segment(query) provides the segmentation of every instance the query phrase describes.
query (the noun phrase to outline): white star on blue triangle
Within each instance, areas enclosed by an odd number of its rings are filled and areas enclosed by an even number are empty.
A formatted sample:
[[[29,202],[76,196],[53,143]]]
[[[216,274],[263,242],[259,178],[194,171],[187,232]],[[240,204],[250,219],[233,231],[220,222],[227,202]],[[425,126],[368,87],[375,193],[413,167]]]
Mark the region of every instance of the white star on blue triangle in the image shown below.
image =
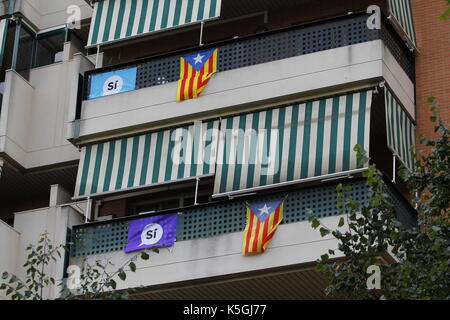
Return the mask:
[[[215,49],[211,49],[211,50],[200,52],[184,56],[182,57],[197,71],[199,71],[204,65],[206,63],[213,53]]]
[[[263,222],[281,205],[282,201],[276,201],[274,202],[269,202],[250,205],[249,204],[249,208],[261,222]]]

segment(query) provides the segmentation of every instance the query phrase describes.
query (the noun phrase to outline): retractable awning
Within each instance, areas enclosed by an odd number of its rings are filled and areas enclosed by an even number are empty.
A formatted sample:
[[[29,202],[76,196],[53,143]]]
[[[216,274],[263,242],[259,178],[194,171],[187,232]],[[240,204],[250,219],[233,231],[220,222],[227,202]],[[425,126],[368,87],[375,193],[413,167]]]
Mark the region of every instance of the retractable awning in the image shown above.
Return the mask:
[[[413,45],[417,47],[415,31],[413,19],[413,15],[411,3],[411,0],[388,0],[388,3],[390,14],[394,17],[395,21],[399,26],[405,33]]]
[[[369,90],[298,104],[225,118],[221,123],[221,136],[219,144],[214,197],[232,194],[236,192],[250,192],[258,187],[322,176],[359,169],[356,153],[352,150],[357,143],[369,153],[370,112],[373,92]]]
[[[386,118],[387,142],[388,146],[394,154],[408,169],[413,170],[414,162],[411,151],[414,151],[415,141],[415,126],[413,122],[390,91],[386,87],[385,92],[385,104]]]
[[[218,139],[219,120],[202,123],[198,122],[189,126],[165,130],[111,141],[83,147],[78,172],[75,194],[75,198],[85,197],[103,193],[133,189],[164,183],[173,182],[202,176],[213,175],[215,171],[215,162]]]
[[[8,18],[0,20],[0,66],[3,65],[4,56],[6,43],[9,21],[9,19]]]
[[[110,42],[140,36],[149,33],[185,25],[220,17],[221,0],[104,0],[99,2],[95,3],[87,47],[91,47]]]

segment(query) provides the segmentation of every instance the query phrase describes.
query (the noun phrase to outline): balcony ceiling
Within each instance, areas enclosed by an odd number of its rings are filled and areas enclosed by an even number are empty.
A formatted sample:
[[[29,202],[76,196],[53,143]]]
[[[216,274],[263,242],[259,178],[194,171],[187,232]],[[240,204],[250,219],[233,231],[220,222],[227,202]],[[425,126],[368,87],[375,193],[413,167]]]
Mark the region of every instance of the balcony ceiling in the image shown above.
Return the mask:
[[[310,300],[331,299],[324,294],[327,281],[322,274],[316,272],[313,267],[298,267],[293,269],[273,271],[252,275],[230,276],[217,280],[192,283],[168,287],[153,289],[149,289],[143,292],[133,295],[131,299],[140,300]]]
[[[7,162],[5,161],[0,178],[0,204],[5,206],[12,205],[14,206],[18,205],[21,209],[18,211],[33,209],[33,204],[30,208],[22,206],[24,197],[28,199],[30,203],[35,203],[35,207],[42,207],[41,200],[48,201],[50,193],[50,186],[57,183],[70,192],[74,190],[78,164],[77,163],[69,164],[63,167],[47,169],[38,171],[28,172],[22,172]],[[1,213],[5,214],[5,212],[0,212]]]
[[[263,11],[267,11],[276,10],[288,7],[293,7],[298,6],[305,3],[317,1],[318,0],[279,0],[275,1],[271,0],[244,0],[246,1],[238,0],[222,0],[222,12],[221,16],[225,18],[234,17],[240,16],[252,13]]]

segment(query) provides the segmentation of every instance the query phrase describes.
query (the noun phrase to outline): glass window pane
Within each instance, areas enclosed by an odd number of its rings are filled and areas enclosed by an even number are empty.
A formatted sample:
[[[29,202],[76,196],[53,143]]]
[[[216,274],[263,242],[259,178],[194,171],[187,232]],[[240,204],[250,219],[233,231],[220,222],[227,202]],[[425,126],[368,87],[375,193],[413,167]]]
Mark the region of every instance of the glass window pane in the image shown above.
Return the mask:
[[[57,32],[53,32],[47,35],[39,35],[37,39],[36,56],[35,63],[35,67],[38,67],[62,61],[63,55],[64,46],[65,38],[65,29]]]
[[[24,78],[28,79],[29,73],[31,66],[34,36],[22,25],[20,32],[20,36],[16,66],[16,71],[24,77]]]

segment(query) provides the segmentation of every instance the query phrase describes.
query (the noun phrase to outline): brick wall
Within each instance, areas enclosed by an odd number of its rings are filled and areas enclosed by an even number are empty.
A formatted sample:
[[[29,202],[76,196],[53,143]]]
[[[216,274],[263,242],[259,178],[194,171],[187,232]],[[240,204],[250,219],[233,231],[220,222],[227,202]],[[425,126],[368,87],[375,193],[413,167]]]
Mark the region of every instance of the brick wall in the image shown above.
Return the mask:
[[[127,204],[126,199],[120,199],[122,200],[118,200],[106,202],[102,203],[102,204],[99,209],[99,217],[104,216],[113,215],[115,219],[116,218],[123,217],[126,215],[127,209]]]
[[[416,59],[416,93],[417,115],[417,136],[422,135],[428,138],[433,137],[433,125],[429,120],[430,116],[429,105],[426,101],[428,97],[432,96],[436,97],[440,105],[440,112],[441,118],[449,125],[450,119],[450,18],[444,22],[439,20],[439,16],[444,12],[447,7],[446,1],[442,0],[412,0],[414,22],[418,44],[419,53]]]

